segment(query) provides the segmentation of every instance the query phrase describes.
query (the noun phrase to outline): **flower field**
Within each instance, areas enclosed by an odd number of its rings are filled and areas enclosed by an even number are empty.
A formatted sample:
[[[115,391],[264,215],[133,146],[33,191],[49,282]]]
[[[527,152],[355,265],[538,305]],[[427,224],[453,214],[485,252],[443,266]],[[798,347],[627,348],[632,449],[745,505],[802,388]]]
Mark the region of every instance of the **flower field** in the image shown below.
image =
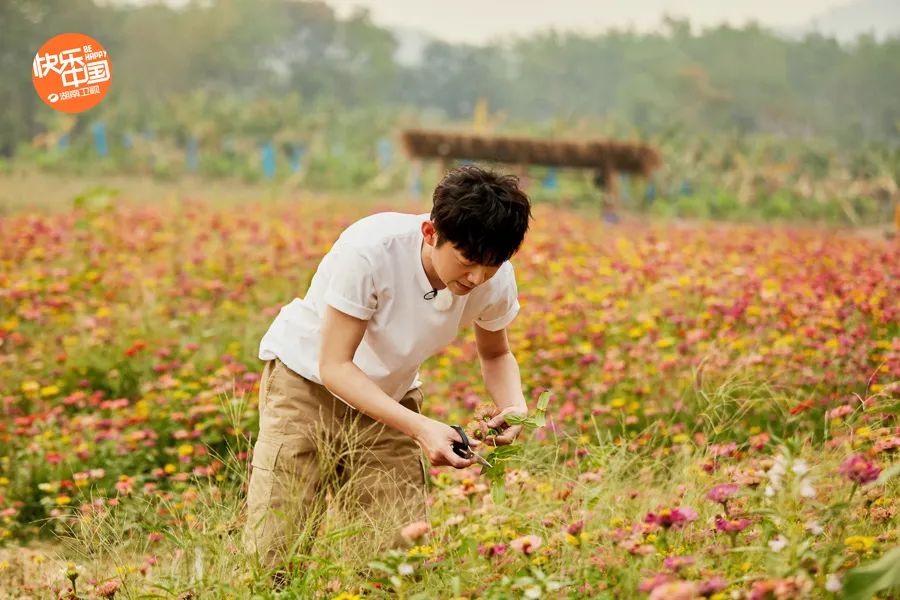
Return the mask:
[[[533,409],[542,393],[550,391],[545,423],[487,457],[494,469],[430,470],[431,523],[405,524],[410,548],[373,556],[352,556],[354,529],[341,514],[331,514],[305,574],[290,584],[294,597],[515,598],[885,598],[898,597],[898,454],[900,450],[900,245],[840,231],[805,228],[658,224],[609,226],[592,216],[538,206],[523,251],[514,259],[522,309],[509,334]],[[384,206],[297,201],[226,205],[188,200],[145,205],[94,203],[47,215],[25,213],[0,216],[0,590],[11,597],[145,598],[272,597],[268,578],[240,548],[241,503],[257,416],[258,341],[281,306],[303,293],[318,261],[344,226]],[[472,425],[487,403],[470,329],[423,369],[425,412],[441,421]],[[399,210],[423,213],[428,207],[408,205]]]

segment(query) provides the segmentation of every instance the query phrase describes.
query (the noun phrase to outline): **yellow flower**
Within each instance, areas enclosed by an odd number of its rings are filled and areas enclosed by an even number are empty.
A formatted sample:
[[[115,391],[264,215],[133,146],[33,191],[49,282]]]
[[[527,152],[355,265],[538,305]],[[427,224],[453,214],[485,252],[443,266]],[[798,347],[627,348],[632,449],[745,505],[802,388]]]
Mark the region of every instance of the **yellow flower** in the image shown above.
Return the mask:
[[[57,497],[55,501],[57,505],[66,505],[70,503],[71,502],[71,498],[69,496],[65,495],[61,495]]]
[[[421,546],[416,546],[412,548],[408,551],[408,557],[423,556],[431,556],[434,551],[433,547],[429,545],[425,545]]]
[[[188,444],[183,444],[178,447],[177,451],[180,456],[188,456],[192,454],[194,450],[192,445]]]
[[[27,394],[35,392],[39,390],[40,386],[38,382],[32,381],[26,381],[21,384],[21,391]]]
[[[580,542],[579,538],[571,534],[566,534],[565,539],[567,544],[574,546],[579,546]]]
[[[681,444],[686,443],[689,439],[689,435],[682,433],[678,433],[672,437],[672,442],[677,444]]]
[[[610,405],[613,408],[619,408],[623,407],[626,403],[626,400],[623,398],[613,398],[615,399],[611,400]]]
[[[169,463],[165,465],[163,469],[165,473],[170,474],[174,473],[177,469],[175,465]]]
[[[0,571],[6,570],[6,569],[10,568],[10,563],[7,561],[0,561]]]
[[[55,385],[45,386],[45,387],[41,388],[41,395],[46,398],[46,397],[50,397],[54,396],[59,393],[60,390],[58,386]]]
[[[845,539],[845,545],[852,550],[858,552],[869,550],[875,543],[876,539],[870,536],[851,536]]]
[[[353,594],[347,592],[343,592],[333,597],[332,600],[360,600],[361,597],[359,595]]]
[[[659,339],[656,343],[656,346],[661,349],[670,348],[675,342],[674,338],[669,337]]]

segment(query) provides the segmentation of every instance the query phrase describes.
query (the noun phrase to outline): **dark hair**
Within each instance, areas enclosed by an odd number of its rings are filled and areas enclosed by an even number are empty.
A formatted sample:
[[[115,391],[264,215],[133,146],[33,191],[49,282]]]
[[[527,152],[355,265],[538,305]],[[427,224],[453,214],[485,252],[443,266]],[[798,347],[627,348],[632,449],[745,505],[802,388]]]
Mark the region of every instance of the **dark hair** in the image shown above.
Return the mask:
[[[470,164],[449,170],[434,189],[431,217],[438,235],[438,246],[449,241],[470,261],[487,266],[499,266],[517,252],[525,236],[531,216],[530,203],[527,196],[518,186],[518,178],[513,175],[502,175]]]

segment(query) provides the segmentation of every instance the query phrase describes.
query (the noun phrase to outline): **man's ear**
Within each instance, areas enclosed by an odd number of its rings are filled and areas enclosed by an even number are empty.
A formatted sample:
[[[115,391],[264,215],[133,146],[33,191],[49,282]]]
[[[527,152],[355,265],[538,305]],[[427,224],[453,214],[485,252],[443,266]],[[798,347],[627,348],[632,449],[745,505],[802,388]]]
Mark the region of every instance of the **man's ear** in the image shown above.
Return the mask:
[[[429,245],[434,247],[437,243],[437,233],[432,222],[430,220],[426,220],[421,224],[421,229],[425,242]]]

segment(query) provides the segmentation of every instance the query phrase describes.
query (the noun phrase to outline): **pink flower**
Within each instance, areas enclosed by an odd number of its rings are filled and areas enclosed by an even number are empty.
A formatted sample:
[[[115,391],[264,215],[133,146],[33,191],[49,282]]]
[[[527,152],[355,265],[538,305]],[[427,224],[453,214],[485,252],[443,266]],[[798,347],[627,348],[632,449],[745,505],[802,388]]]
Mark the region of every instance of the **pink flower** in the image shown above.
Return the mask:
[[[710,489],[706,496],[711,501],[723,504],[729,499],[736,494],[739,489],[739,485],[732,483],[728,483],[726,484],[719,484]]]
[[[413,542],[425,535],[430,531],[430,523],[423,521],[417,521],[408,524],[402,528],[401,533],[402,537],[408,541]]]
[[[811,582],[807,579],[799,577],[793,577],[785,579],[774,579],[758,581],[752,585],[749,596],[747,596],[748,600],[770,600],[768,599],[786,600],[805,596],[812,588]]]
[[[683,568],[693,565],[695,561],[694,557],[690,556],[675,556],[666,557],[664,561],[664,566],[676,572]]]
[[[542,538],[537,535],[527,535],[515,539],[510,542],[510,547],[522,552],[527,555],[530,555],[542,545]]]
[[[737,519],[725,519],[718,515],[715,520],[716,528],[720,531],[730,534],[742,531],[750,525],[751,521],[745,518]]]
[[[733,455],[737,449],[737,444],[733,442],[722,444],[712,444],[709,446],[709,450],[713,457],[728,457]]]
[[[566,532],[571,535],[575,536],[579,535],[582,531],[584,527],[584,521],[582,520],[571,524],[566,528]]]
[[[853,407],[849,405],[843,405],[828,411],[826,415],[828,419],[834,419],[842,417],[853,412]]]
[[[870,461],[861,454],[855,454],[846,459],[839,469],[839,472],[850,480],[860,485],[864,485],[873,481],[879,477],[881,470],[874,462]]]
[[[704,597],[708,597],[721,591],[727,586],[727,582],[721,577],[715,576],[711,578],[700,582],[697,590],[700,596]]]
[[[661,585],[654,588],[649,597],[649,600],[695,600],[697,597],[697,583],[688,581],[672,581]]]
[[[682,526],[686,523],[696,520],[698,517],[697,513],[691,509],[686,507],[682,507],[670,510],[665,509],[657,513],[648,513],[645,517],[644,522],[654,524],[667,529],[673,527],[677,528]]]
[[[647,593],[660,586],[671,581],[673,579],[667,574],[659,573],[650,578],[641,582],[638,589],[641,592]]]
[[[120,583],[114,580],[109,580],[97,587],[96,590],[97,595],[103,598],[111,599],[115,597],[115,595],[119,588]]]

